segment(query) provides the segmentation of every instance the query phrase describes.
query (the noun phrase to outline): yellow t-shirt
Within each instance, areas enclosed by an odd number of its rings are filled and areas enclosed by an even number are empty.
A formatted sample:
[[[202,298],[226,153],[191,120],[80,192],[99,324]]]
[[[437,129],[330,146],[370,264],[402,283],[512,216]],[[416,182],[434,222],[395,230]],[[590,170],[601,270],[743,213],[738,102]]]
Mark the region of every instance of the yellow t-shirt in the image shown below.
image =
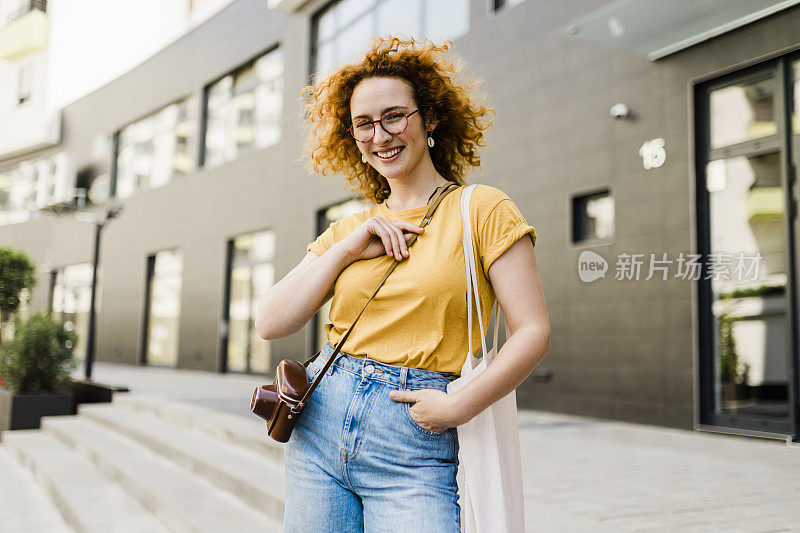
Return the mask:
[[[463,252],[460,201],[464,185],[445,196],[426,227],[409,249],[409,256],[401,261],[368,305],[341,350],[359,357],[368,357],[389,364],[451,373],[459,376],[468,352],[466,295],[467,281]],[[470,213],[482,315],[485,333],[496,296],[486,275],[491,264],[517,240],[529,233],[535,246],[536,236],[534,228],[528,224],[513,201],[498,188],[479,184],[471,194]],[[329,341],[336,347],[395,259],[385,254],[371,259],[355,261],[341,272],[335,282],[328,323],[324,327]],[[429,205],[398,211],[389,210],[384,202],[334,222],[306,249],[321,256],[332,244],[343,239],[368,218],[379,215],[389,221],[407,221],[420,225]],[[476,307],[473,302],[473,350],[476,357],[482,354]]]

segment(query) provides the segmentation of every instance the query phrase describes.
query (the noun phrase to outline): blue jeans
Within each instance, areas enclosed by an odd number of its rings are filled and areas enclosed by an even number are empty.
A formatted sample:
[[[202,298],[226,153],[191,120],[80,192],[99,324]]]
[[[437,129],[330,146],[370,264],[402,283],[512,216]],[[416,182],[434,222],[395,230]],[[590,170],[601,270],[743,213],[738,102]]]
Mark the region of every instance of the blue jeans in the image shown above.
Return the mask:
[[[461,531],[456,477],[458,469],[458,441],[455,427],[436,433],[424,429],[412,419],[409,410],[410,403],[393,401],[388,394],[390,390],[446,389],[447,384],[459,376],[452,374],[386,364],[367,358],[359,358],[340,352],[305,406],[285,448],[286,494],[284,521],[284,533],[352,532],[407,531],[444,533]],[[307,368],[309,378],[314,379],[332,353],[334,348],[328,342],[320,354]]]

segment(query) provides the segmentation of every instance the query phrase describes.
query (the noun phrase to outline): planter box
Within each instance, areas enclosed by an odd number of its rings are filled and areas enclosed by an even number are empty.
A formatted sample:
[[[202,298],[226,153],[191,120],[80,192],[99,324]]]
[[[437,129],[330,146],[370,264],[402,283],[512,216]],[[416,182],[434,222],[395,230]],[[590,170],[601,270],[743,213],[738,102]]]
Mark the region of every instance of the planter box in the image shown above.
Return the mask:
[[[68,388],[73,393],[73,405],[72,410],[73,414],[77,414],[77,405],[85,403],[105,403],[112,402],[114,392],[128,392],[127,387],[122,387],[106,385],[84,380],[73,380],[69,383]]]
[[[71,391],[58,391],[46,393],[14,393],[3,387],[0,387],[0,432],[7,430],[28,429],[39,429],[41,416],[68,415],[73,415],[73,395]]]

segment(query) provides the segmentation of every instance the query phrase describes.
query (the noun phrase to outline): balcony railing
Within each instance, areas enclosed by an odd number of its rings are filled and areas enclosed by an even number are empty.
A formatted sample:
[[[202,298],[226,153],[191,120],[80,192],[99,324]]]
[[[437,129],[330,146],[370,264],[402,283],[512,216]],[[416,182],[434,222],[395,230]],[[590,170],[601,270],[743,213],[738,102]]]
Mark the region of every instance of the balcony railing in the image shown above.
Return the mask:
[[[24,2],[21,8],[15,12],[8,16],[7,23],[8,24],[12,23],[23,16],[30,12],[34,10],[38,10],[46,13],[47,1],[45,0],[29,0],[28,2]]]
[[[785,262],[786,258],[785,251],[785,247],[780,246],[762,249],[760,252],[761,258],[760,273],[764,275],[786,273]]]
[[[0,59],[15,61],[27,55],[43,49],[47,46],[48,38],[48,18],[45,10],[47,2],[43,0],[31,0],[23,4],[21,8],[4,20],[0,20]]]

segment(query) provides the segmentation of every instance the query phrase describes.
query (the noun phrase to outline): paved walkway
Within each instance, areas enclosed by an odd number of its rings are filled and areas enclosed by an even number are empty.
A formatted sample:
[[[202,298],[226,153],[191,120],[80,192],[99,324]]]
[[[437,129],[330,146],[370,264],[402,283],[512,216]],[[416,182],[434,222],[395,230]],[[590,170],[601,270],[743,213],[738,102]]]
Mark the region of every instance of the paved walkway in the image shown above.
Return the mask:
[[[800,446],[789,445],[781,441],[689,431],[525,410],[520,410],[519,419],[526,493],[526,521],[529,531],[688,531],[763,532],[800,531]],[[264,381],[262,377],[95,363],[92,377],[97,382],[128,386],[131,395],[144,393],[160,395],[247,417],[254,417],[248,411],[252,389]],[[74,375],[82,377],[82,369]]]

